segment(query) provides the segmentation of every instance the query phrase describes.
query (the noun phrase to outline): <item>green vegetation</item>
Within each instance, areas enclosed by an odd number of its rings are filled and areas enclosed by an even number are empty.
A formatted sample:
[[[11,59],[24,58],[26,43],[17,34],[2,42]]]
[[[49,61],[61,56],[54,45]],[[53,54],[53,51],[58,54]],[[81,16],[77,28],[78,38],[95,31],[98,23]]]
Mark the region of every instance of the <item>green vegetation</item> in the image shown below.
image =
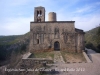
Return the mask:
[[[100,52],[100,26],[99,26],[95,28],[86,32],[85,37],[86,44],[85,42],[86,49],[87,48],[92,49],[96,51],[96,52]]]
[[[27,51],[28,47],[27,47],[29,44],[29,33],[22,35],[5,36],[0,36],[0,63],[3,61],[8,60],[9,60],[13,51],[17,54],[20,53],[22,54],[23,53]],[[1,65],[2,64],[0,64],[0,65]]]
[[[53,59],[54,57],[54,52],[53,51],[51,52],[40,52],[32,54],[29,58],[49,58]]]

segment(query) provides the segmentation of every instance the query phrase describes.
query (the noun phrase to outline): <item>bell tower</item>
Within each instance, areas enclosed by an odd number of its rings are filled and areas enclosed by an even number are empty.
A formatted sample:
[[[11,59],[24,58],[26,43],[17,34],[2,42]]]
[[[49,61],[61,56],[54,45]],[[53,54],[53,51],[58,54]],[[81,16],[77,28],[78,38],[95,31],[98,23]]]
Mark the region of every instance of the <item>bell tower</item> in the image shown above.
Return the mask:
[[[39,7],[35,7],[34,12],[34,22],[44,22],[45,20],[45,8],[40,6]]]

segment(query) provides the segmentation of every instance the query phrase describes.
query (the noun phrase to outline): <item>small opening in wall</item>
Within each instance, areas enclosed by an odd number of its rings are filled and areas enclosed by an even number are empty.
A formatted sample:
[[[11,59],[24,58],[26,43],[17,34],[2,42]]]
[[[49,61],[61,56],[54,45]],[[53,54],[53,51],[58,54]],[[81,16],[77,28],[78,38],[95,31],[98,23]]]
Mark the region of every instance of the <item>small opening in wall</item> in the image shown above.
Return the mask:
[[[37,17],[39,13],[39,12],[38,10],[37,13]]]
[[[37,39],[37,44],[39,44],[39,39]]]
[[[37,11],[37,15],[38,17],[42,16],[42,11],[40,10],[41,11]]]

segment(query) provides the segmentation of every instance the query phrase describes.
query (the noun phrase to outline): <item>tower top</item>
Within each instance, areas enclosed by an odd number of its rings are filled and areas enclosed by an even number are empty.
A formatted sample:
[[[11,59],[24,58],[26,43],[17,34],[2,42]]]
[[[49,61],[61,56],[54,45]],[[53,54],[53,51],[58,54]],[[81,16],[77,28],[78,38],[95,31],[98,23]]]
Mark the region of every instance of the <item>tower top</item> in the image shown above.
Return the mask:
[[[45,20],[45,8],[41,6],[37,7],[35,7],[34,12],[34,21],[37,22],[44,22]]]
[[[54,12],[49,12],[48,16],[48,20],[51,21],[56,21],[56,13]]]

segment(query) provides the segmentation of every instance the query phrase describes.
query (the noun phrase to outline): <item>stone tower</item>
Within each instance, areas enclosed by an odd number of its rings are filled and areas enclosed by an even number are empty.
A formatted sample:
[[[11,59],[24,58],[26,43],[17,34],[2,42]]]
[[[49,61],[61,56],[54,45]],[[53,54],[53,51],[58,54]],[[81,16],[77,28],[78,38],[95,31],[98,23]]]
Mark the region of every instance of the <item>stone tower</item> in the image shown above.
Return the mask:
[[[50,12],[48,15],[48,20],[51,21],[56,21],[56,13],[54,12]]]
[[[45,8],[40,6],[39,7],[35,7],[34,12],[34,22],[44,22],[45,20]]]

